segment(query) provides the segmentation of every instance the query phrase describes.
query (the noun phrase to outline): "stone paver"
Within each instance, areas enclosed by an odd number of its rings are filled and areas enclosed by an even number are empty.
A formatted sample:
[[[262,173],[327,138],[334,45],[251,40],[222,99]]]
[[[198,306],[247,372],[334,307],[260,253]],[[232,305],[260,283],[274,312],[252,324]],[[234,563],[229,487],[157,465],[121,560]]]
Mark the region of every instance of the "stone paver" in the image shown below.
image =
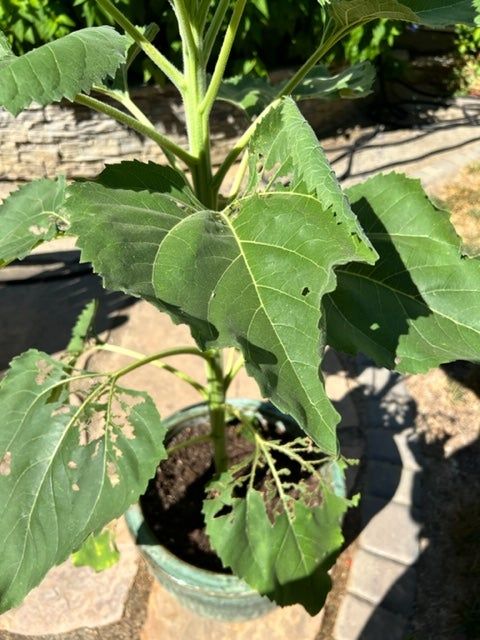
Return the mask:
[[[407,629],[407,623],[404,617],[390,612],[356,596],[349,594],[345,597],[340,609],[335,629],[335,640],[404,640]]]
[[[314,617],[309,616],[301,606],[296,606],[276,609],[261,618],[248,621],[228,623],[202,617],[180,606],[177,600],[156,582],[150,596],[147,619],[140,640],[262,640],[266,638],[270,640],[291,640],[295,638],[299,640],[315,640],[321,626],[322,612]]]
[[[365,491],[371,496],[393,501],[400,504],[409,505],[413,504],[419,506],[422,496],[421,478],[418,472],[398,465],[387,462],[379,462],[373,459],[368,465],[366,470],[365,485]]]
[[[384,500],[367,495],[363,497],[361,506],[364,526],[359,538],[360,547],[371,552],[402,563],[409,566],[417,561],[420,552],[419,543],[420,525],[411,506]]]
[[[416,565],[420,552],[420,514],[417,507],[421,501],[421,458],[418,443],[410,426],[414,415],[410,397],[400,377],[385,369],[378,369],[370,365],[366,359],[360,358],[356,362],[361,372],[356,379],[364,395],[358,409],[366,443],[365,462],[366,466],[361,507],[362,530],[358,540],[359,548],[354,557],[347,585],[347,594],[340,606],[334,628],[334,640],[404,640],[413,611],[416,583]]]
[[[32,591],[21,606],[0,616],[0,639],[3,630],[29,637],[41,636],[48,634],[62,634],[84,627],[94,628],[101,627],[118,622],[122,618],[126,601],[138,569],[138,553],[124,522],[120,520],[117,527],[117,544],[122,556],[118,564],[100,574],[87,567],[75,568],[70,560],[51,570],[40,586]]]
[[[379,429],[367,429],[366,433],[367,447],[368,451],[375,460],[380,461],[388,462],[392,464],[400,464],[405,468],[414,471],[421,471],[420,456],[420,444],[414,433],[414,429],[406,429],[400,433],[390,434],[387,430]]]
[[[465,165],[477,161],[480,157],[480,140],[479,127],[480,121],[479,100],[474,98],[466,98],[453,101],[449,107],[435,110],[435,122],[421,125],[418,129],[396,129],[390,131],[381,126],[375,126],[348,130],[342,143],[342,137],[331,138],[321,141],[338,176],[343,179],[345,185],[349,186],[365,179],[370,175],[381,172],[400,171],[420,179],[425,186],[432,187],[441,181],[450,178]]]
[[[389,560],[359,548],[356,555],[349,578],[348,592],[361,598],[375,605],[380,605],[387,610],[408,617],[411,613],[415,599],[416,574],[413,568],[406,568],[404,564]]]

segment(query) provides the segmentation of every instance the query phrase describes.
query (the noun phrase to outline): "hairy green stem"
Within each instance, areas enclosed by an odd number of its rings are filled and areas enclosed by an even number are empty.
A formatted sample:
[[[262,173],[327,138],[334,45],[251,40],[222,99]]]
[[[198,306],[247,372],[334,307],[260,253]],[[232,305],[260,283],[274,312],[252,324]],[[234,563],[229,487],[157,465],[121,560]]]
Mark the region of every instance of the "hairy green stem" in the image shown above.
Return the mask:
[[[183,46],[185,73],[187,80],[187,88],[184,95],[184,102],[188,137],[191,155],[195,158],[195,164],[191,166],[192,179],[195,192],[199,200],[209,209],[216,209],[217,203],[216,193],[212,186],[211,146],[210,141],[210,127],[208,114],[201,113],[200,106],[205,94],[206,86],[206,72],[201,62],[201,51],[194,41],[185,35],[188,24],[184,24],[185,18],[180,10],[177,14]]]
[[[202,37],[204,32],[211,2],[211,0],[201,0],[199,6],[197,17],[197,25],[199,33]]]
[[[197,43],[192,28],[192,21],[189,15],[189,13],[184,0],[174,0],[176,14],[180,29],[181,30],[182,40],[184,40],[184,46],[186,46],[189,53],[192,53],[198,49]]]
[[[296,88],[304,79],[312,68],[319,62],[321,58],[329,52],[333,46],[339,42],[351,29],[350,27],[332,34],[330,37],[325,39],[302,66],[297,71],[277,95],[277,98],[289,95],[291,95]]]
[[[208,396],[206,387],[185,372],[173,366],[166,363],[154,360],[148,364],[166,372],[171,373],[194,388],[205,400]],[[144,361],[148,358],[144,354],[122,347],[116,345],[104,344],[92,348],[88,353],[102,351],[113,353],[136,359],[138,361]]]
[[[144,366],[165,358],[180,355],[195,355],[202,358],[208,362],[209,362],[209,355],[204,353],[193,347],[181,347],[162,351],[137,361],[128,366],[118,370],[111,375],[117,378],[122,377]]]
[[[236,0],[235,6],[233,12],[218,58],[209,86],[200,107],[201,113],[209,114],[212,108],[218,93],[225,71],[226,66],[234,43],[247,1],[248,0]]]
[[[204,65],[207,65],[211,55],[213,47],[218,36],[230,4],[230,0],[220,0],[220,1],[215,11],[204,40],[203,55],[203,59]]]
[[[105,87],[95,85],[91,90],[106,96],[120,104],[139,122],[152,130],[156,130],[153,124],[139,107],[135,103],[131,98],[128,90],[122,91],[111,90]],[[173,168],[177,168],[177,164],[175,155],[164,147],[162,147],[162,150],[169,163]]]
[[[193,168],[197,164],[197,159],[193,157],[190,153],[167,138],[154,129],[133,117],[105,103],[90,96],[79,94],[73,99],[77,103],[104,114],[127,126],[151,139],[159,145],[162,149],[170,152],[185,162],[188,166]]]
[[[224,388],[226,394],[233,381],[239,373],[243,368],[245,364],[244,357],[240,356],[235,364],[231,368],[226,375],[224,379]]]
[[[209,354],[207,362],[207,378],[208,382],[207,386],[209,394],[208,401],[208,405],[211,428],[211,436],[214,447],[214,456],[215,468],[217,477],[228,469],[228,458],[226,448],[226,399],[224,385],[224,377],[220,350],[212,350]]]
[[[97,0],[98,5],[137,43],[140,48],[181,92],[185,89],[185,80],[181,72],[146,38],[110,0]]]

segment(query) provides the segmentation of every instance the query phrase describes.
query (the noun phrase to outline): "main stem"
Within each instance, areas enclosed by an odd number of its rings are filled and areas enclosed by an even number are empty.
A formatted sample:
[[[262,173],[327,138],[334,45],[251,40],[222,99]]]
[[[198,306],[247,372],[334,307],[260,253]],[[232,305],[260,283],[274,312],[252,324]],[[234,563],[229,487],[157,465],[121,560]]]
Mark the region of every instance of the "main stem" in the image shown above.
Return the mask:
[[[213,188],[209,114],[201,112],[200,106],[205,96],[207,79],[206,72],[201,60],[202,54],[199,48],[200,39],[194,33],[188,44],[184,42],[185,52],[185,73],[187,80],[187,87],[184,99],[187,129],[191,154],[196,160],[195,164],[191,167],[194,189],[197,196],[204,206],[210,209],[217,209],[217,203],[216,192]]]
[[[198,31],[198,25],[189,22],[187,8],[184,0],[176,0],[175,5],[183,46],[186,87],[184,93],[184,102],[190,155],[195,158],[195,162],[190,165],[194,190],[197,197],[206,208],[212,210],[217,210],[217,192],[214,188],[212,171],[209,112],[201,108],[207,91],[207,79],[204,58],[202,33]],[[220,350],[213,349],[204,353],[207,365],[207,400],[211,429],[211,439],[214,445],[214,461],[217,477],[228,469],[228,458],[226,450],[226,402],[225,379]]]

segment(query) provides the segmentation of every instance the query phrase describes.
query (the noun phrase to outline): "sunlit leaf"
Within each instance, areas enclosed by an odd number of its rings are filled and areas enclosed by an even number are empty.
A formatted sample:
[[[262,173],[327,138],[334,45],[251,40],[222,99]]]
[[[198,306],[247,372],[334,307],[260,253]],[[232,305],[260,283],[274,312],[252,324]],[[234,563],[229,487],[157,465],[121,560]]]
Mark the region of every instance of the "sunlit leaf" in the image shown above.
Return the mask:
[[[337,270],[338,286],[336,291],[326,298],[328,341],[338,349],[353,353],[360,351],[370,356],[380,365],[412,373],[424,372],[440,364],[460,359],[480,361],[480,259],[461,255],[461,243],[451,224],[447,213],[436,208],[425,194],[419,182],[397,174],[376,177],[349,190],[353,208],[380,256],[375,266],[353,264]]]
[[[27,107],[33,102],[44,105],[59,101],[64,97],[72,101],[79,92],[89,92],[92,86],[108,76],[113,76],[120,65],[126,59],[127,39],[112,28],[105,26],[83,29],[35,49],[21,56],[13,56],[3,57],[0,66],[0,105],[15,115]],[[5,52],[3,46],[0,53]]]

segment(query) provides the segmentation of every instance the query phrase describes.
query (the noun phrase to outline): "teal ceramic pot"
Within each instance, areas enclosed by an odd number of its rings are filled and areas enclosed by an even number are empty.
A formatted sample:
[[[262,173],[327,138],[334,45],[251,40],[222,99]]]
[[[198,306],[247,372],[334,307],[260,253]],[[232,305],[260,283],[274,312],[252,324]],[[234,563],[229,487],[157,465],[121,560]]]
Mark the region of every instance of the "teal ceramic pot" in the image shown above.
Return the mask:
[[[186,607],[205,617],[228,621],[241,621],[261,616],[276,606],[267,598],[261,596],[238,578],[232,575],[222,574],[198,568],[178,558],[157,541],[155,536],[144,519],[140,505],[136,504],[127,511],[125,516],[128,527],[136,541],[141,554],[147,562],[156,579]],[[202,404],[184,409],[165,420],[168,431],[167,441],[172,438],[184,428],[199,420],[203,422],[208,413],[206,405]],[[298,427],[291,419],[278,412],[273,406],[259,401],[241,400],[229,400],[230,404],[249,412],[259,412],[271,421],[283,423],[288,430],[297,431]],[[332,479],[337,491],[344,496],[345,490],[342,473],[338,469],[338,476]]]

